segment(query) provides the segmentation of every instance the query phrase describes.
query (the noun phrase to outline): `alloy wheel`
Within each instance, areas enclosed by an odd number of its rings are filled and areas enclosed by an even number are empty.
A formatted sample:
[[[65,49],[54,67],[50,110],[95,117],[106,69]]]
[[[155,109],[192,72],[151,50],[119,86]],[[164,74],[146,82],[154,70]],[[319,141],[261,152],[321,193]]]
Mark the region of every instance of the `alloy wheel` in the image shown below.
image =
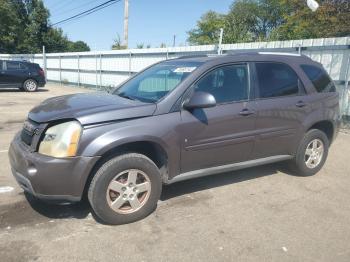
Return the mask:
[[[115,176],[109,184],[106,194],[107,201],[110,208],[116,212],[120,214],[129,214],[135,212],[145,205],[150,195],[151,189],[151,183],[149,178],[146,173],[140,170],[134,169],[130,169],[122,172]]]
[[[319,139],[315,139],[311,141],[306,148],[304,159],[306,166],[311,169],[316,168],[321,162],[323,157],[324,151],[324,143]]]

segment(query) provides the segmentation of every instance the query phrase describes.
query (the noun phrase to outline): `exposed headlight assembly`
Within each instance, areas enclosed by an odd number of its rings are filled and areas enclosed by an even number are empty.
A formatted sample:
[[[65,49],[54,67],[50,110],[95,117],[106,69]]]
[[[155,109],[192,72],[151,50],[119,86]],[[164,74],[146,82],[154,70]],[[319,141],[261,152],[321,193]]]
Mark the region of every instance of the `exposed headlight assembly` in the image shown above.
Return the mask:
[[[76,156],[78,145],[82,130],[80,123],[76,121],[71,121],[59,124],[58,124],[47,129],[45,133],[44,137],[40,144],[39,149],[39,153],[41,154],[59,158]]]

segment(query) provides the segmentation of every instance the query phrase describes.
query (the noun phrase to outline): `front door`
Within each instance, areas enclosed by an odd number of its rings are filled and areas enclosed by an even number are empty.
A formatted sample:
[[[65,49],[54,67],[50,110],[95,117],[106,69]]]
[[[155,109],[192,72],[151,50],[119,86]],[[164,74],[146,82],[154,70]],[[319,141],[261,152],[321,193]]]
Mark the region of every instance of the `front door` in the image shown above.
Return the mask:
[[[248,160],[250,157],[255,137],[254,132],[255,125],[254,104],[248,100],[250,96],[248,64],[233,64],[216,68],[208,73],[203,77],[192,87],[194,92],[199,91],[211,93],[215,97],[217,104],[215,107],[203,109],[195,109],[191,111],[182,109],[181,114],[182,123],[180,129],[182,141],[181,150],[181,173],[205,168],[225,165]]]

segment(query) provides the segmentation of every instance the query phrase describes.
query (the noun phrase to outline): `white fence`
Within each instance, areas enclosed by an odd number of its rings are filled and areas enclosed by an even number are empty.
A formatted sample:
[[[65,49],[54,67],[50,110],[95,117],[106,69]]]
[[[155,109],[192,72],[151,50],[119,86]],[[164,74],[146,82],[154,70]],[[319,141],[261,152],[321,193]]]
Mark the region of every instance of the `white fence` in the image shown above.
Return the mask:
[[[202,46],[194,46],[163,48],[137,49],[105,51],[82,52],[78,53],[57,53],[28,55],[16,55],[0,54],[0,59],[23,60],[28,60],[39,64],[46,69],[47,79],[50,81],[60,82],[66,84],[71,84],[87,86],[93,86],[100,88],[112,86],[116,86],[133,74],[152,64],[162,60],[174,58],[187,55],[216,54],[218,51],[218,45],[206,45]],[[329,38],[300,40],[227,44],[221,46],[222,53],[250,51],[289,52],[300,52],[323,64],[323,65],[337,84],[338,90],[342,96],[342,110],[344,115],[350,115],[348,83],[350,76],[349,62],[350,60],[350,37],[345,37],[341,38]]]

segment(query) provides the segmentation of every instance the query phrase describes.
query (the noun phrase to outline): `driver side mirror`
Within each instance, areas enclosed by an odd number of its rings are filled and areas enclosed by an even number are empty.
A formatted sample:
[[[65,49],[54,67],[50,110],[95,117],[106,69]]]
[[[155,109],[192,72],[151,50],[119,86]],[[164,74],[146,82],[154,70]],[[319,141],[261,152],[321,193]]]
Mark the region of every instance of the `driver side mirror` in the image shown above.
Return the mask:
[[[205,92],[197,91],[199,92],[195,92],[189,100],[183,104],[183,108],[187,109],[188,110],[200,108],[206,108],[215,107],[216,105],[216,101],[213,95],[209,93]]]

